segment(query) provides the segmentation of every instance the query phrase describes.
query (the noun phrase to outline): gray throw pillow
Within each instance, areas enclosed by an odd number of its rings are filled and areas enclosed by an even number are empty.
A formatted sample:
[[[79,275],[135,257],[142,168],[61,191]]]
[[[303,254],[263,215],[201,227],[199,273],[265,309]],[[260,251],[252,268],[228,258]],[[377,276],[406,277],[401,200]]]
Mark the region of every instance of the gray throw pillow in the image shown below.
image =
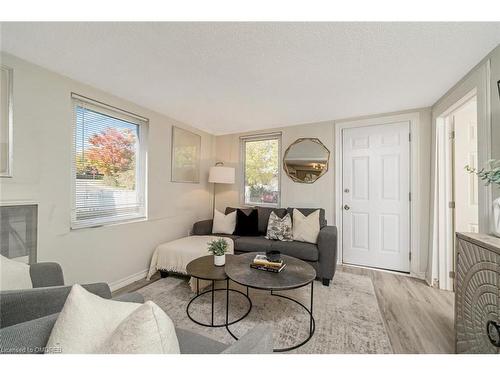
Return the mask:
[[[290,215],[287,213],[283,218],[279,218],[275,212],[271,212],[268,223],[266,239],[285,241],[293,241],[292,221]]]

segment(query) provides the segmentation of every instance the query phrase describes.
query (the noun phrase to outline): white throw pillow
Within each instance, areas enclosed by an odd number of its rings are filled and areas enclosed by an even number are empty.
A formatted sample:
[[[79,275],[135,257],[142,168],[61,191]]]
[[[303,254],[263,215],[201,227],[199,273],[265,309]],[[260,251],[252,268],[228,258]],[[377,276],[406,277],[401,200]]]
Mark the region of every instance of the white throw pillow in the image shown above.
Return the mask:
[[[102,298],[87,291],[79,285],[74,285],[71,290],[61,311],[55,323],[47,343],[46,353],[54,353],[87,354],[91,353],[100,348],[125,318],[142,305],[137,303],[115,301]]]
[[[30,266],[24,263],[12,260],[0,255],[0,291],[10,290],[29,289],[33,288],[30,273]]]
[[[311,243],[316,244],[320,230],[320,211],[319,209],[313,212],[306,217],[299,210],[295,209],[293,211],[293,237],[294,241],[298,241]]]
[[[162,309],[158,307],[155,303],[148,301],[133,312],[124,320],[104,343],[95,353],[116,354],[180,354],[179,344],[177,338],[174,325],[172,321]]]
[[[235,229],[236,223],[236,211],[234,211],[226,215],[225,215],[217,210],[215,210],[214,215],[212,233],[217,234],[233,234]]]

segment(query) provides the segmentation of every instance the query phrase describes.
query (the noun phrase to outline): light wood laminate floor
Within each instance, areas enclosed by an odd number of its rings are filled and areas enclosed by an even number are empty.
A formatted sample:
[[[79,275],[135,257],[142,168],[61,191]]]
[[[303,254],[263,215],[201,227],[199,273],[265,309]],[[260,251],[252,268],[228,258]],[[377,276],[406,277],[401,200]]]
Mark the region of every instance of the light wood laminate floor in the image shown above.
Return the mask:
[[[368,276],[372,280],[381,313],[394,353],[400,354],[417,353],[454,353],[454,315],[453,311],[454,297],[453,293],[432,288],[422,281],[403,275],[381,271],[343,265],[337,267],[343,271]],[[140,280],[114,292],[113,296],[137,290],[161,278],[157,272],[150,281]]]
[[[424,281],[399,274],[356,267],[340,266],[343,271],[369,276],[372,280],[380,309],[393,349],[395,353],[454,353],[454,293],[429,287]]]

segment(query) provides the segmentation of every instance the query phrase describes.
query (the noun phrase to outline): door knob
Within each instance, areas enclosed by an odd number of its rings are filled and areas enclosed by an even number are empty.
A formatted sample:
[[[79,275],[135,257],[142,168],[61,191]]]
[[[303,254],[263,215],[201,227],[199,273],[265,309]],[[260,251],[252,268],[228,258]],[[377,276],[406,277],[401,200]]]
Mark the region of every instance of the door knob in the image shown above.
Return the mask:
[[[346,205],[344,205],[344,210],[349,210],[350,209],[350,205],[349,207],[346,203]]]

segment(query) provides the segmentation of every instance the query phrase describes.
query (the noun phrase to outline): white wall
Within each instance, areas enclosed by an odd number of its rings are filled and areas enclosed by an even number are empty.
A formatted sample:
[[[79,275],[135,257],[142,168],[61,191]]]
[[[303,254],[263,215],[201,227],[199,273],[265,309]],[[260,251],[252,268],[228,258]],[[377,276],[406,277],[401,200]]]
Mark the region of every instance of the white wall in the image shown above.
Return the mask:
[[[496,82],[500,79],[500,46],[498,46],[480,62],[434,104],[432,108],[432,115],[433,131],[432,140],[434,141],[435,135],[434,133],[437,119],[444,114],[454,105],[473,90],[477,90],[478,130],[479,145],[478,150],[478,158],[479,168],[484,167],[490,158],[500,159],[500,101]],[[480,232],[489,232],[491,228],[491,197],[500,196],[500,190],[495,187],[486,187],[480,180],[479,187],[479,226]]]
[[[491,96],[491,105],[492,137],[492,157],[500,160],[500,98],[497,83],[500,79],[500,45],[489,55],[491,77],[490,82]],[[493,197],[496,198],[500,197],[500,188],[493,188]]]
[[[211,191],[207,181],[209,165],[213,165],[213,153],[214,137],[159,114],[115,97],[7,54],[1,54],[1,63],[14,69],[13,101],[14,105],[14,177],[0,179],[0,198],[1,202],[16,201],[36,201],[39,206],[38,261],[57,261],[62,265],[67,283],[103,282],[116,283],[132,275],[140,273],[148,267],[151,255],[157,244],[186,235],[193,222],[210,214]],[[148,176],[148,201],[149,213],[147,221],[109,226],[91,229],[70,230],[72,120],[71,91],[138,114],[149,119]],[[202,138],[201,184],[170,183],[170,146],[172,125],[183,127],[200,134]]]

